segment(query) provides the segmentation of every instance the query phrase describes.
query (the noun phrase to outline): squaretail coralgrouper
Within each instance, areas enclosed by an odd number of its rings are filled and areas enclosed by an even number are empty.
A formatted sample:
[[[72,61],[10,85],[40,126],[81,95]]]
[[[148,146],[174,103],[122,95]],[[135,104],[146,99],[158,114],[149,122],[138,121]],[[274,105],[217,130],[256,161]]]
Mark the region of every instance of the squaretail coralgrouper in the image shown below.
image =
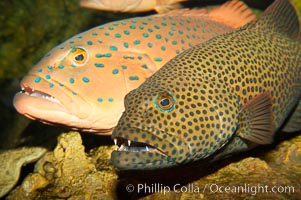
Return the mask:
[[[122,20],[103,25],[74,36],[56,47],[44,56],[24,78],[21,82],[22,91],[15,96],[14,105],[18,112],[30,118],[39,120],[46,123],[64,125],[89,132],[95,132],[99,134],[111,134],[111,129],[115,127],[124,109],[124,96],[130,91],[135,88],[172,58],[184,50],[220,34],[230,31],[254,19],[253,15],[242,2],[233,1],[214,10],[209,13],[205,10],[180,10],[166,14]]]
[[[172,10],[181,8],[180,2],[186,1],[188,0],[81,0],[79,4],[83,7],[95,9],[108,11],[127,12],[144,12],[154,10],[159,13],[164,13]]]
[[[112,152],[112,162],[118,169],[153,169],[173,166],[199,160],[208,159],[216,160],[236,152],[244,151],[259,145],[272,143],[275,131],[279,130],[300,100],[301,90],[301,45],[298,18],[292,5],[287,0],[277,0],[266,10],[260,19],[232,32],[214,38],[204,43],[195,46],[183,52],[165,65],[136,89],[130,92],[125,98],[125,111],[113,132],[112,137],[119,148]]]

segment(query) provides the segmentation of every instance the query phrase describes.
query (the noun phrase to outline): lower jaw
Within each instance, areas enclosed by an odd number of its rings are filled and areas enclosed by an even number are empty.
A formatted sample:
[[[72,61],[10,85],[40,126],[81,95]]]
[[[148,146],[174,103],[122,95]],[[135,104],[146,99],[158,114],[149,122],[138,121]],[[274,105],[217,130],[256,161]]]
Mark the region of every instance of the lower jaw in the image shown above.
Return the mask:
[[[169,167],[177,165],[177,163],[172,161],[171,161],[170,157],[164,156],[154,151],[145,152],[139,151],[141,152],[116,151],[113,151],[111,155],[111,160],[113,165],[120,170],[152,170]]]

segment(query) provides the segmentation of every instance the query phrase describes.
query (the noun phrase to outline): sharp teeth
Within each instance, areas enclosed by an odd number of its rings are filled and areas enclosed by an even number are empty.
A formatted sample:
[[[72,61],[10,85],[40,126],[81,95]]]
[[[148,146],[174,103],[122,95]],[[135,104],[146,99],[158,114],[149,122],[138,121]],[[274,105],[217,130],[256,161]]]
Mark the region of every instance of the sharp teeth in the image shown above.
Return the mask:
[[[146,145],[146,151],[149,151],[149,149]]]
[[[117,145],[117,138],[114,138],[114,144]]]
[[[130,146],[131,142],[132,141],[128,140],[128,146]]]
[[[124,145],[123,144],[119,147],[118,151],[123,151],[124,149]]]

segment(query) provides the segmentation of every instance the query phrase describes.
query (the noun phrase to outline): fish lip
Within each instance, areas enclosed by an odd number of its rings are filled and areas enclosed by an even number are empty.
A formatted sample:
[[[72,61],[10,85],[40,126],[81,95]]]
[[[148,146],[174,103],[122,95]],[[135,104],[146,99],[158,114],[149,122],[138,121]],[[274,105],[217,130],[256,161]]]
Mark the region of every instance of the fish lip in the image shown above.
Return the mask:
[[[15,94],[13,102],[14,106],[17,111],[31,119],[38,120],[44,122],[48,124],[61,124],[59,123],[55,123],[39,117],[36,113],[40,113],[44,110],[36,109],[34,103],[47,103],[47,109],[43,112],[50,112],[55,110],[66,114],[71,116],[70,107],[68,104],[72,103],[71,98],[65,91],[69,91],[71,94],[71,90],[65,86],[61,88],[58,87],[54,90],[50,90],[45,93],[45,86],[51,83],[59,83],[55,80],[51,78],[52,82],[47,80],[42,77],[35,74],[29,73],[20,83],[21,90]],[[28,81],[29,77],[31,79],[40,78],[43,83],[43,87],[38,84],[35,86],[33,81]],[[28,111],[29,108],[34,110],[35,115]],[[58,95],[65,95],[59,99],[57,97]],[[60,99],[64,99],[63,103]]]
[[[64,110],[64,112],[68,112],[66,108],[61,101],[58,98],[57,99],[55,94],[47,92],[47,93],[43,91],[40,87],[34,87],[32,83],[28,81],[23,79],[20,84],[21,90],[17,93],[15,94],[14,103],[15,101],[17,96],[23,95],[22,96],[23,98],[32,99],[37,99],[42,100],[44,101],[60,107],[60,109]],[[39,78],[44,82],[47,84],[48,84],[52,83],[48,81],[40,76],[37,76],[33,74],[29,74],[28,76],[30,76],[34,78]],[[26,114],[31,118],[29,114]]]

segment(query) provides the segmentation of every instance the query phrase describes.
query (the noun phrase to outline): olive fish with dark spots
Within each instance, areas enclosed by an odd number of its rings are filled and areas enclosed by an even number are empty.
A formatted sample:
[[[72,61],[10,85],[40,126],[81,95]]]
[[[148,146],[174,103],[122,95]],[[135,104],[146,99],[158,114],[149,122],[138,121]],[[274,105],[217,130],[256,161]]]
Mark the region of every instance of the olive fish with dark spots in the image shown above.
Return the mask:
[[[205,41],[220,34],[231,31],[235,28],[241,26],[254,19],[252,12],[241,2],[231,1],[209,12],[205,10],[179,10],[165,14],[127,19],[109,23],[94,28],[74,36],[56,47],[46,54],[24,78],[21,82],[21,92],[15,95],[14,105],[18,112],[32,119],[36,119],[49,124],[59,124],[89,132],[94,132],[98,134],[111,134],[111,130],[115,127],[124,109],[123,101],[126,94],[140,85],[147,78],[160,68],[169,60],[184,50],[192,46]],[[221,18],[220,13],[225,13]]]
[[[301,129],[300,122],[301,104],[299,104],[301,92],[301,48],[299,22],[295,10],[287,0],[276,0],[264,13],[260,19],[232,32],[214,38],[202,44],[197,45],[185,51],[170,61],[135,90],[131,91],[125,98],[125,111],[113,132],[112,138],[118,147],[111,155],[113,164],[120,169],[154,169],[174,166],[194,161],[206,159],[216,160],[237,152],[245,151],[259,145],[272,143],[276,130],[296,131]],[[285,124],[289,116],[289,121]]]

